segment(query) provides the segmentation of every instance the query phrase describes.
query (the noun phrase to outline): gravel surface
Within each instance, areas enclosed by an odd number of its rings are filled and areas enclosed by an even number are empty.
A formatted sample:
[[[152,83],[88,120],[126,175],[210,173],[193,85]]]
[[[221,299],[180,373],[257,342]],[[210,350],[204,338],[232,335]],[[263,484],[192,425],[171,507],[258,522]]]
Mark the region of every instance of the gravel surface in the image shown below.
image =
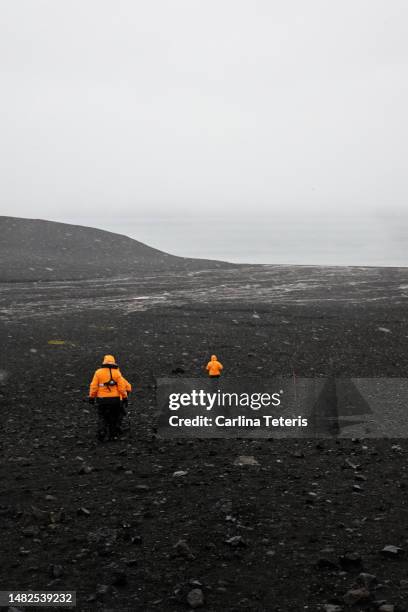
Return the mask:
[[[156,435],[155,379],[174,375],[203,376],[202,366],[215,351],[225,365],[226,376],[290,375],[294,368],[299,376],[387,377],[404,378],[408,370],[406,289],[408,272],[402,270],[253,267],[224,272],[119,280],[110,282],[18,284],[0,285],[2,359],[0,363],[1,423],[0,545],[2,589],[77,590],[78,610],[153,611],[274,611],[406,610],[408,599],[408,560],[407,443],[405,439],[251,440],[161,440]],[[83,401],[93,371],[105,352],[115,354],[127,378],[136,386],[131,401],[131,436],[99,446],[95,442],[95,410]]]

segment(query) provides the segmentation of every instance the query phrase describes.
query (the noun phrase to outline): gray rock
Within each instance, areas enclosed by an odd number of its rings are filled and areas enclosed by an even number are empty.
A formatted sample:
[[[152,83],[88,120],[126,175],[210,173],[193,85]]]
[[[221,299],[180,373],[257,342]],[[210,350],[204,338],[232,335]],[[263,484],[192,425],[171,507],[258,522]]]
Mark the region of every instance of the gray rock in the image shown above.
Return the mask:
[[[176,551],[177,554],[185,557],[189,559],[194,559],[195,557],[190,548],[186,540],[180,539],[173,547]]]
[[[235,466],[247,466],[247,465],[251,466],[255,466],[259,465],[259,463],[254,456],[250,456],[243,455],[239,456],[238,456],[234,463]]]
[[[93,471],[93,467],[89,465],[85,464],[84,464],[79,468],[78,473],[81,474],[89,474]]]
[[[353,605],[359,603],[364,603],[370,601],[370,592],[365,588],[360,588],[356,589],[352,589],[347,592],[343,597],[344,601],[347,605]]]
[[[241,546],[245,546],[246,544],[242,537],[242,536],[237,535],[239,536],[233,536],[225,540],[225,543],[229,544],[229,545],[234,547]]]
[[[78,515],[82,515],[89,516],[91,514],[89,510],[85,507],[82,507],[78,509],[77,512]]]
[[[353,491],[358,492],[362,492],[363,490],[363,489],[360,485],[356,484],[354,484],[352,488],[353,488]]]
[[[110,585],[102,584],[97,586],[96,591],[96,595],[97,599],[102,599],[106,596],[110,594],[112,592],[112,588]]]
[[[381,554],[388,557],[394,558],[402,556],[404,553],[404,549],[401,548],[393,545],[387,545],[381,550]]]
[[[349,467],[354,470],[358,470],[360,466],[357,464],[352,463],[349,459],[346,459],[345,462],[346,466]]]
[[[370,589],[376,585],[377,583],[377,579],[375,575],[363,572],[362,571],[357,578],[357,582],[361,585],[368,589]]]
[[[32,514],[34,519],[39,520],[43,520],[47,517],[47,513],[34,506],[31,506]]]
[[[198,588],[195,588],[190,591],[187,596],[187,601],[188,603],[193,609],[201,607],[204,605],[204,595],[202,590]]]
[[[61,510],[55,511],[51,511],[48,516],[50,523],[54,525],[63,522],[65,519],[65,512],[63,508],[59,509]]]
[[[176,478],[182,477],[188,474],[188,472],[183,470],[178,470],[180,471],[176,471],[173,473],[173,477]]]
[[[64,573],[63,566],[59,564],[54,564],[50,566],[50,576],[53,578],[60,578],[63,574]]]

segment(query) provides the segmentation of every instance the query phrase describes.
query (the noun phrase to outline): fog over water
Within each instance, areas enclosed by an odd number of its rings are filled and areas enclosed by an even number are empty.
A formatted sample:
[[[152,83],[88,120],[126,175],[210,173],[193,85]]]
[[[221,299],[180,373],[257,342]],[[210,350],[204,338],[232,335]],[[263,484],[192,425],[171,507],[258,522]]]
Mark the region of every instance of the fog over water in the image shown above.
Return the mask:
[[[121,232],[173,254],[263,263],[408,265],[407,249],[408,157],[408,3],[404,0],[307,0],[155,0],[151,1],[115,0],[22,0],[0,4],[0,69],[2,73],[2,95],[0,99],[0,214],[63,221]]]
[[[230,216],[221,213],[217,215],[179,214],[158,216],[153,218],[148,215],[133,219],[115,219],[108,223],[102,223],[96,219],[86,219],[86,224],[127,235],[167,252],[182,256],[218,259],[240,263],[326,265],[408,266],[407,238],[408,234],[408,216],[402,213],[388,214],[336,214],[332,212],[326,215],[313,211],[309,215],[295,212],[291,214],[254,215],[253,218],[238,214]],[[66,222],[76,222],[67,217]]]

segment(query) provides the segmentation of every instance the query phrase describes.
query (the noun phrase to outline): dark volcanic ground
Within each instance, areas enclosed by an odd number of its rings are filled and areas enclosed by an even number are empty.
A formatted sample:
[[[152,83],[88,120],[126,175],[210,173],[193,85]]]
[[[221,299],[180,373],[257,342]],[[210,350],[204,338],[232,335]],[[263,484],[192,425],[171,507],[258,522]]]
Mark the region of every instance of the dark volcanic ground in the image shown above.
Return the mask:
[[[194,589],[202,590],[205,611],[270,611],[403,610],[408,608],[408,552],[380,554],[387,544],[408,550],[408,443],[390,440],[211,440],[169,441],[156,438],[155,377],[169,376],[178,366],[189,376],[203,376],[201,367],[214,351],[224,362],[227,376],[290,375],[294,369],[299,376],[377,376],[406,377],[408,369],[407,270],[402,270],[249,267],[241,269],[101,282],[0,285],[2,359],[1,366],[1,434],[2,456],[0,495],[1,589],[77,590],[79,610],[190,611],[187,595]],[[105,352],[113,353],[136,388],[131,401],[132,438],[96,446],[94,408],[83,402],[92,373]],[[238,455],[253,455],[259,466],[234,466]],[[377,582],[361,575],[362,571],[377,576]],[[172,477],[179,469],[188,472],[184,477]]]
[[[119,274],[143,274],[174,271],[200,270],[205,266],[209,268],[225,267],[228,265],[221,262],[179,257],[165,253],[129,237],[100,229],[44,220],[9,217],[0,215],[0,233],[2,237],[0,244],[0,282],[49,281],[111,278]]]

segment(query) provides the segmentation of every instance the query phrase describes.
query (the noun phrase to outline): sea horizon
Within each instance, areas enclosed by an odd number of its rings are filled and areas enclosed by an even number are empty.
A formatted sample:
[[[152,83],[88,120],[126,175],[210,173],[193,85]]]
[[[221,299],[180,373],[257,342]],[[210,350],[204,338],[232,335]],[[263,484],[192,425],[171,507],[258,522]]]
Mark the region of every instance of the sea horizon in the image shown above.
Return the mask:
[[[408,251],[406,247],[408,232],[408,214],[359,214],[331,213],[324,216],[313,212],[309,214],[301,213],[266,215],[249,218],[239,215],[229,219],[223,215],[188,215],[178,212],[171,215],[155,217],[144,214],[138,217],[101,220],[90,219],[56,218],[51,220],[81,225],[85,225],[125,235],[172,255],[205,259],[213,259],[242,264],[344,266],[375,266],[408,267]]]

